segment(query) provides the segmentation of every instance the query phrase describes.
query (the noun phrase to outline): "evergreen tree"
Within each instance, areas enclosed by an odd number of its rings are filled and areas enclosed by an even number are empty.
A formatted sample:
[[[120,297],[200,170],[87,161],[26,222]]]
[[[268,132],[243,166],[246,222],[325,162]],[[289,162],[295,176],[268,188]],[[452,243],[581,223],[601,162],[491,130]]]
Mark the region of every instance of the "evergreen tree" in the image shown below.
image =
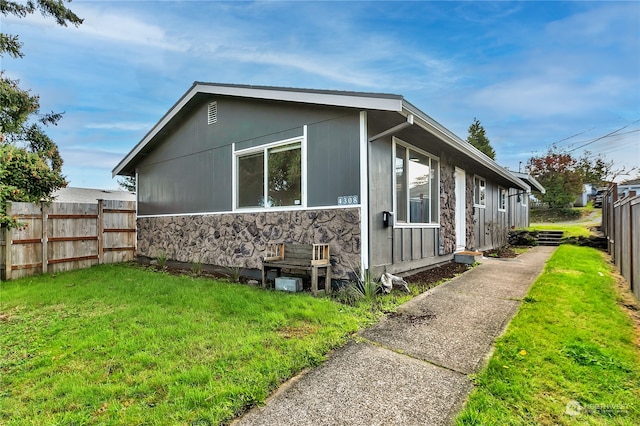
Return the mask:
[[[17,222],[6,215],[6,201],[22,201],[35,202],[50,199],[51,193],[67,184],[62,172],[63,161],[59,153],[57,145],[44,133],[43,126],[56,125],[62,116],[61,112],[40,113],[39,97],[19,87],[19,81],[8,78],[3,68],[0,72],[0,224],[16,226]],[[39,11],[46,17],[53,17],[59,25],[66,26],[70,23],[77,26],[83,21],[66,7],[62,0],[30,0],[23,2],[0,0],[0,13],[5,16],[12,15],[22,18]],[[0,57],[23,58],[22,45],[17,35],[11,35],[0,32]]]
[[[496,154],[490,143],[489,139],[487,138],[485,130],[478,119],[474,117],[474,122],[469,126],[468,133],[467,142],[471,144],[490,158],[494,160]]]

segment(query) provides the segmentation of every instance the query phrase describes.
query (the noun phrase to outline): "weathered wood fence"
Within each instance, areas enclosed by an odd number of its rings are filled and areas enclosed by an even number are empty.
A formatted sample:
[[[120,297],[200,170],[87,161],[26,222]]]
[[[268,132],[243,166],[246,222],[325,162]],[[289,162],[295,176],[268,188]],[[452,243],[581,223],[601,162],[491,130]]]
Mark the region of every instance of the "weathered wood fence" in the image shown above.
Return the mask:
[[[38,204],[17,202],[8,203],[7,209],[8,215],[14,217],[26,226],[16,229],[0,228],[0,279],[7,280],[43,273],[51,273],[88,267],[100,263],[113,263],[134,260],[136,244],[136,218],[135,201],[99,200],[97,203],[42,203]]]
[[[608,251],[619,271],[630,285],[632,293],[640,300],[640,195],[628,197],[619,200],[617,194],[617,185],[613,184],[603,196],[603,208],[602,229],[608,241]]]

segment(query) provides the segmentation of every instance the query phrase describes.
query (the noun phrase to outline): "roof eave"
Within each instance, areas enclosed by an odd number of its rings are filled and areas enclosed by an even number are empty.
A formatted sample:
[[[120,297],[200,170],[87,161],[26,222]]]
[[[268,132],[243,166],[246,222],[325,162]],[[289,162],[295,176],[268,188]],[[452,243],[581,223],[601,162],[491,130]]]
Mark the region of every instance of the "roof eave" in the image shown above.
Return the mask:
[[[499,165],[472,145],[463,140],[417,108],[408,102],[403,101],[403,114],[413,114],[415,118],[415,123],[427,131],[433,134],[450,146],[455,149],[470,157],[482,165],[488,168],[517,187],[530,192],[530,186]]]
[[[520,179],[524,181],[525,180],[531,183],[532,184],[530,185],[543,194],[545,194],[546,190],[534,177],[527,173],[513,172],[511,172],[513,175]]]

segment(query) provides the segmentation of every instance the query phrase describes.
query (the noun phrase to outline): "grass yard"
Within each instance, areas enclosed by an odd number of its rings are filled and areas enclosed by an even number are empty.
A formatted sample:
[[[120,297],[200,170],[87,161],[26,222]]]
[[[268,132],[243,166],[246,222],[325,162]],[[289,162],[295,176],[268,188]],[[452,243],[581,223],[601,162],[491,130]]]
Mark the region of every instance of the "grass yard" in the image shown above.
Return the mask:
[[[629,317],[617,304],[619,297],[611,268],[600,251],[590,248],[564,245],[559,247],[547,264],[543,273],[535,283],[506,332],[496,343],[495,351],[486,368],[474,378],[476,388],[470,396],[465,408],[455,422],[459,425],[564,425],[581,424],[604,425],[640,425],[640,352],[636,344],[633,325]]]
[[[270,291],[208,279],[169,275],[127,265],[104,265],[97,267],[52,276],[45,275],[0,284],[0,423],[5,425],[64,424],[226,424],[248,407],[260,402],[281,383],[305,368],[319,364],[331,349],[345,342],[349,335],[373,320],[376,314],[369,309],[345,306],[329,299]]]
[[[588,238],[592,234],[590,230],[583,225],[573,224],[564,224],[562,223],[548,224],[532,224],[529,229],[541,231],[542,230],[560,230],[564,231],[563,239],[571,238],[575,238],[582,237]]]

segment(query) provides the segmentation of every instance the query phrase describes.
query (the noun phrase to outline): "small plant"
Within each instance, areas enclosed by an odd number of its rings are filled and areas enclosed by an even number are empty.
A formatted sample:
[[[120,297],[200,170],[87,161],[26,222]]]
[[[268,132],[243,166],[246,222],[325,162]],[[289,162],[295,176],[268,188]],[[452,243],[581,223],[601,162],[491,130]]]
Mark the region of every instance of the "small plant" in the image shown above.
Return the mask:
[[[200,258],[198,258],[198,260],[193,261],[191,264],[191,269],[192,275],[197,276],[201,275],[202,271],[202,262]]]
[[[334,293],[333,297],[340,302],[351,306],[355,306],[361,303],[364,303],[370,306],[372,311],[377,310],[377,302],[378,296],[382,291],[381,284],[374,279],[368,269],[361,274],[353,270],[352,276],[355,278],[343,286],[336,292]]]
[[[241,267],[236,265],[234,266],[226,266],[225,269],[226,273],[225,274],[231,281],[235,283],[240,283]]]
[[[163,251],[159,251],[156,256],[156,258],[157,264],[160,269],[166,269],[167,259],[168,259],[166,253]]]

